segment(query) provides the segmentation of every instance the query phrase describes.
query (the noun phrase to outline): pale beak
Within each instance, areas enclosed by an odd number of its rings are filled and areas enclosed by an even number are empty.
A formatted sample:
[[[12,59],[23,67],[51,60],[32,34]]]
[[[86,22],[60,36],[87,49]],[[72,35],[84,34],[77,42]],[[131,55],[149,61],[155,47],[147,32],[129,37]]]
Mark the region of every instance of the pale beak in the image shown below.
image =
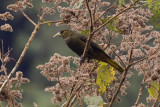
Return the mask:
[[[60,32],[59,32],[52,37],[54,37],[61,36]]]

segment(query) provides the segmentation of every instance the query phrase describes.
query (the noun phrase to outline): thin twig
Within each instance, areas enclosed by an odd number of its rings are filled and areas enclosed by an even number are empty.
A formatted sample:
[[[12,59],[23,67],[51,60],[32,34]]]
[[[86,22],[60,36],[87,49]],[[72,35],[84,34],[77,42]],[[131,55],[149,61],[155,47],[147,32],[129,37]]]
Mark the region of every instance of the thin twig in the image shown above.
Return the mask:
[[[85,58],[85,56],[88,50],[89,44],[93,35],[95,34],[91,33],[93,30],[93,22],[92,11],[90,10],[88,0],[84,0],[86,1],[86,5],[90,16],[90,29],[89,36],[86,43],[82,56],[82,63]]]
[[[56,8],[59,4],[58,2],[55,6],[51,7],[51,9],[52,9]],[[48,9],[48,10],[44,12],[44,15],[49,12],[50,9]]]
[[[19,8],[19,9],[24,16],[32,23],[35,27],[30,37],[23,50],[18,60],[13,68],[9,74],[8,77],[3,83],[0,88],[0,93],[1,93],[3,89],[9,80],[16,71],[16,70],[19,66],[23,58],[26,53],[31,42],[35,36],[40,26],[40,21],[41,23],[42,18],[39,17],[39,19],[38,24],[36,24],[28,17],[29,16],[25,14],[23,10]]]
[[[35,26],[36,26],[36,23],[26,14],[25,13],[21,8],[20,10],[21,12],[28,20],[29,21]]]
[[[122,80],[121,81],[119,85],[117,90],[113,96],[110,103],[108,107],[111,107],[113,104],[117,96],[120,91],[120,89],[124,81],[125,81],[128,70],[131,66],[130,65],[130,61],[132,57],[132,52],[133,54],[132,50],[132,48],[129,54],[128,65],[126,68],[124,73],[123,74]]]
[[[110,107],[114,104],[113,103],[117,96],[120,91],[120,89],[122,85],[126,78],[125,78],[127,74],[129,68],[125,69],[125,72],[123,74],[123,75],[122,79],[119,85],[117,90],[113,96],[110,103],[108,107]]]
[[[128,9],[132,8],[132,6],[136,4],[139,0],[137,0],[132,4],[128,7],[123,10],[115,15],[106,22],[99,27],[97,29],[93,30],[93,25],[92,27],[93,24],[92,15],[91,11],[89,7],[88,0],[86,0],[86,4],[90,15],[90,22],[91,24],[90,29],[90,33],[88,34],[90,34],[87,40],[84,50],[82,57],[82,60],[85,59],[85,56],[88,50],[89,44],[91,40],[91,39],[93,36],[95,32],[96,32],[105,26],[109,23],[115,18],[119,15],[126,11],[126,10],[130,10]]]
[[[105,12],[102,12],[104,13],[100,15],[95,21],[96,22],[103,16],[112,8],[115,7],[115,3],[113,3],[113,5],[108,8],[107,8]]]
[[[146,73],[141,66],[142,72],[143,70],[144,75],[141,85],[138,95],[137,99],[135,103],[135,107],[137,107],[139,102],[142,95],[142,93],[144,88],[144,84],[146,79]]]
[[[77,88],[76,94],[70,103],[68,107],[72,107],[72,106],[75,101],[77,97],[78,99],[78,96],[79,92],[83,89],[81,85],[78,90]]]
[[[96,0],[95,4],[94,5],[94,9],[92,17],[93,18],[93,22],[95,22],[96,14],[95,16],[97,8],[97,2],[96,4],[97,0]]]
[[[57,20],[55,21],[47,21],[40,24],[41,25],[48,24],[49,23],[53,23],[64,22],[63,20]]]
[[[127,68],[124,62],[120,57],[115,51],[113,51],[118,58],[119,58],[122,63],[125,69],[126,68]]]
[[[144,60],[149,58],[149,56],[148,56],[147,56],[143,58],[134,62],[130,64],[130,66],[134,65]],[[153,55],[159,50],[160,46],[160,44],[157,49],[158,50],[155,50],[152,54],[151,56],[150,54],[150,57]]]
[[[89,4],[88,0],[84,0],[86,1],[86,5],[90,16],[90,32],[92,32],[93,28],[93,21],[92,12],[89,6]]]
[[[93,34],[98,31],[109,23],[115,18],[119,15],[128,10],[132,8],[139,0],[136,0],[135,2],[128,7],[124,9],[120,12],[118,13],[108,20],[103,24],[92,32],[91,33]]]
[[[128,62],[129,65],[131,62],[133,51],[133,49],[131,49],[130,52]]]
[[[30,21],[35,27],[36,25],[36,23],[26,14],[25,13],[23,10],[24,9],[19,8],[19,9],[24,16],[25,17],[29,20],[27,21]],[[18,1],[16,0],[15,1],[17,4],[18,6]]]
[[[77,83],[74,88],[66,102],[61,106],[64,107],[69,107],[70,103],[71,103],[72,99],[75,95],[77,91],[81,88],[83,84],[78,81],[77,82]]]
[[[143,78],[143,80],[141,84],[141,87],[139,91],[137,99],[135,103],[135,107],[137,107],[139,102],[142,95],[142,94],[144,87],[145,78]]]
[[[18,60],[12,70],[9,75],[8,74],[8,79],[7,79],[5,80],[0,88],[0,92],[1,94],[2,90],[5,86],[8,81],[9,78],[10,79],[12,76],[16,71],[16,70],[19,66],[21,62],[24,57],[24,56],[26,53],[31,42],[35,36],[40,26],[40,22],[42,19],[43,18],[39,18],[39,22],[38,23],[35,27],[30,37],[23,50]]]

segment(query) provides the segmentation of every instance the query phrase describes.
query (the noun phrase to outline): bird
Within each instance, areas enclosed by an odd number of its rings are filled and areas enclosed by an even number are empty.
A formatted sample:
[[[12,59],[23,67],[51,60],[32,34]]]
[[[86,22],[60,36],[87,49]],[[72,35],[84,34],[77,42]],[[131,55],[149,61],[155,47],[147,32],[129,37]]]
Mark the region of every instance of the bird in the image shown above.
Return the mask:
[[[54,37],[55,37],[59,36],[63,38],[69,48],[79,56],[81,57],[83,53],[87,40],[87,36],[83,34],[79,33],[76,32],[69,29],[65,29],[63,30],[62,30],[53,36]],[[89,60],[91,59],[95,59],[99,61],[101,61],[107,63],[111,66],[117,70],[121,73],[124,71],[123,67],[122,67],[115,61],[111,59],[111,57],[106,54],[103,49],[100,48],[100,46],[91,40],[91,42],[90,43],[85,57]]]

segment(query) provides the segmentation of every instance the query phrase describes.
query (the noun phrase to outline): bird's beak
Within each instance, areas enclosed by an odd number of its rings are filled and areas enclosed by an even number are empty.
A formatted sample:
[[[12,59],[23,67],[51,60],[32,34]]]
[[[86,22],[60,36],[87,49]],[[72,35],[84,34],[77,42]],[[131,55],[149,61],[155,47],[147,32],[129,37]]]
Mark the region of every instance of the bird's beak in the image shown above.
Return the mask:
[[[54,37],[61,36],[60,32],[59,32],[52,37]]]

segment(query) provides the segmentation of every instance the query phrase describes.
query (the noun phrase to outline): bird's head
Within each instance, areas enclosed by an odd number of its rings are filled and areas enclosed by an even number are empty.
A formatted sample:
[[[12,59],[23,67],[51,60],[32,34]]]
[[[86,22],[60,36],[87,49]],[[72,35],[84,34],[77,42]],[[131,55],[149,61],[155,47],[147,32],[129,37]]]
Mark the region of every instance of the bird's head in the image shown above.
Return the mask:
[[[68,29],[64,29],[66,30],[62,30],[53,36],[54,37],[59,36],[65,38],[63,39],[67,39],[69,37],[74,36],[74,32]]]

